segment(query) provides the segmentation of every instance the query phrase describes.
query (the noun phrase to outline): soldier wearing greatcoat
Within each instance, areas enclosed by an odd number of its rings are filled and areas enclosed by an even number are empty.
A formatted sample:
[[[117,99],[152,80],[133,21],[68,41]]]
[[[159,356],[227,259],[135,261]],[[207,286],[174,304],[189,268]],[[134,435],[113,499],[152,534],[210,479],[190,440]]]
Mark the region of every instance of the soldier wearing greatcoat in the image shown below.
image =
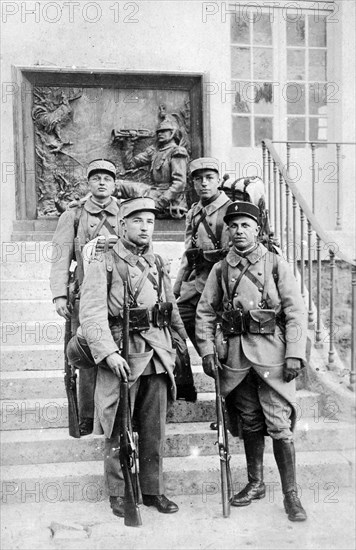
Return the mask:
[[[229,237],[224,219],[227,208],[231,201],[225,193],[219,190],[220,183],[219,174],[219,165],[215,158],[203,157],[194,160],[190,163],[189,167],[195,189],[200,199],[189,211],[186,218],[185,249],[175,283],[174,290],[180,314],[192,343],[196,348],[195,333],[195,317],[197,304],[203,291],[209,274],[214,264],[227,254],[229,247]]]
[[[161,513],[173,513],[178,511],[178,506],[165,497],[162,464],[168,395],[175,399],[176,389],[174,377],[175,353],[169,328],[160,324],[160,315],[165,314],[160,308],[171,310],[170,326],[185,340],[187,336],[176,305],[168,272],[168,264],[152,251],[152,238],[156,210],[154,201],[150,198],[138,198],[123,202],[120,209],[122,232],[122,237],[110,252],[94,257],[87,266],[81,294],[79,344],[83,335],[88,344],[94,361],[97,365],[97,377],[95,393],[95,416],[94,431],[105,434],[104,461],[106,484],[113,513],[118,516],[124,516],[124,483],[119,458],[119,431],[117,419],[120,391],[120,379],[128,377],[132,410],[139,434],[139,473],[144,505],[156,507]],[[120,354],[122,343],[122,317],[124,297],[124,281],[128,282],[130,302],[134,307],[138,326],[130,332],[128,365]],[[108,288],[108,271],[111,281]]]
[[[307,517],[297,494],[295,452],[293,438],[296,416],[295,406],[296,400],[295,381],[305,361],[307,317],[305,306],[296,280],[287,262],[257,242],[259,209],[250,202],[234,202],[228,207],[224,220],[228,224],[230,237],[233,245],[226,258],[213,267],[207,281],[197,308],[196,323],[196,335],[205,373],[210,376],[216,376],[215,348],[220,358],[219,371],[222,393],[225,397],[233,433],[237,435],[236,423],[242,430],[247,465],[248,483],[233,499],[231,504],[235,506],[247,506],[254,500],[264,498],[266,491],[263,476],[264,435],[269,434],[273,441],[273,450],[280,475],[286,513],[291,521],[304,521]]]
[[[66,319],[71,317],[72,333],[75,333],[78,325],[78,311],[73,311],[68,301],[67,289],[70,277],[70,268],[73,259],[78,263],[77,274],[83,269],[82,252],[85,245],[91,240],[100,235],[106,237],[119,234],[119,206],[117,201],[112,195],[115,189],[116,167],[112,162],[104,159],[98,159],[89,163],[87,171],[88,187],[91,194],[85,200],[73,203],[69,207],[60,217],[53,239],[54,251],[54,257],[51,265],[50,284],[53,299],[58,315]],[[80,372],[79,385],[79,409],[80,431],[81,435],[86,435],[92,432],[94,411],[94,390],[95,378],[93,369],[84,370]]]

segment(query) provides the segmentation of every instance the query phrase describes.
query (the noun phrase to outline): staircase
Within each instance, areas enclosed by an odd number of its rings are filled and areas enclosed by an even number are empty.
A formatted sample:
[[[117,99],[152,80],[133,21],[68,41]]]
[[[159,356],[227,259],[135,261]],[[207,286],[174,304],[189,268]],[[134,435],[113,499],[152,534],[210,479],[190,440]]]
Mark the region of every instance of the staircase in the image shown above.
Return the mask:
[[[2,503],[52,502],[85,500],[92,503],[106,498],[103,481],[103,437],[92,435],[77,440],[69,437],[67,426],[67,406],[63,381],[63,348],[64,322],[57,315],[51,300],[48,280],[50,268],[48,243],[18,242],[1,263],[2,289],[2,346],[1,389]],[[212,380],[204,375],[199,358],[192,347],[190,349],[198,398],[197,403],[175,402],[168,414],[164,466],[167,495],[202,494],[203,499],[220,491],[220,475],[215,433],[208,426],[215,418],[215,394]],[[352,470],[355,445],[352,419],[339,417],[337,411],[320,406],[325,397],[309,389],[308,376],[304,375],[298,382],[297,403],[299,418],[296,439],[298,470],[298,482],[302,491],[317,491],[321,498],[332,499],[340,487],[352,485]],[[246,472],[243,445],[238,439],[230,437],[231,467],[236,491],[246,483]],[[171,272],[173,279],[177,271],[184,244],[180,242],[155,242],[155,252],[172,259]],[[271,499],[274,489],[280,490],[278,472],[273,458],[270,438],[266,438],[265,476]]]

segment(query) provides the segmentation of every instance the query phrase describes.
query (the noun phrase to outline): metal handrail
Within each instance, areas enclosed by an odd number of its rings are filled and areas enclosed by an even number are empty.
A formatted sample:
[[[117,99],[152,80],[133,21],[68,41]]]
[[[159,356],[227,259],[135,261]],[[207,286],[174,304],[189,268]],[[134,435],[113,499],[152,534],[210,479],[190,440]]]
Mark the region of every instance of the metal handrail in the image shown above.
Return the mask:
[[[351,266],[351,299],[352,303],[351,324],[351,350],[350,389],[355,390],[356,369],[356,260],[349,258],[346,254],[332,246],[328,235],[319,222],[295,183],[289,175],[290,157],[290,142],[277,142],[281,143],[287,143],[287,163],[283,163],[273,144],[272,140],[264,139],[262,143],[262,150],[263,174],[266,181],[268,194],[267,201],[271,221],[283,248],[284,238],[283,232],[286,228],[287,261],[292,260],[295,276],[300,261],[300,281],[302,293],[305,297],[305,281],[308,280],[308,313],[309,327],[315,329],[315,348],[323,348],[322,333],[321,308],[321,242],[325,243],[329,255],[330,281],[329,313],[330,317],[328,340],[329,344],[328,357],[328,369],[335,369],[335,327],[334,323],[335,315],[335,256]],[[313,267],[311,242],[313,232],[315,232],[316,238],[316,323],[314,323],[314,310],[312,296],[312,277]],[[298,259],[297,240],[298,212],[299,210],[300,254]],[[305,224],[307,228],[307,260],[304,253]],[[290,229],[292,233],[292,259],[289,251]],[[307,262],[308,278],[305,277],[305,266]],[[310,142],[314,154],[315,142]],[[279,194],[276,190],[279,185]],[[285,186],[283,198],[283,185]]]
[[[305,215],[314,230],[320,238],[325,244],[328,244],[330,240],[328,236],[309,207],[307,202],[292,179],[289,176],[286,168],[273,145],[272,140],[266,139],[261,142],[263,143],[270,152],[290,190],[294,196],[297,202],[304,212]],[[340,251],[336,251],[332,249],[332,252],[338,256],[342,260],[356,267],[356,261],[350,258]]]

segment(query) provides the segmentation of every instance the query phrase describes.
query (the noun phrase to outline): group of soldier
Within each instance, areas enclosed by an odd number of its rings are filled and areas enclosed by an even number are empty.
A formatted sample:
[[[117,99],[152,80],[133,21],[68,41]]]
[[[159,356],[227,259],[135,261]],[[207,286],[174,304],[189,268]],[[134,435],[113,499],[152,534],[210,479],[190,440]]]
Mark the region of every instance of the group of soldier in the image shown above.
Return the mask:
[[[62,251],[60,258],[52,264],[51,288],[57,313],[71,322],[73,336],[67,351],[70,363],[79,369],[79,411],[81,436],[99,432],[105,435],[104,469],[106,485],[112,510],[116,516],[123,517],[125,488],[119,457],[119,407],[120,385],[127,380],[130,388],[131,411],[139,436],[139,474],[144,506],[153,506],[161,513],[176,513],[179,506],[165,496],[163,476],[163,456],[167,407],[176,397],[175,367],[176,351],[172,335],[173,330],[183,342],[189,337],[201,357],[205,374],[212,377],[219,376],[228,414],[231,434],[242,437],[245,449],[248,483],[231,501],[232,506],[245,506],[265,496],[266,488],[263,479],[264,436],[272,437],[274,454],[280,474],[286,514],[291,521],[304,521],[307,517],[298,496],[293,435],[295,424],[295,380],[305,363],[306,331],[306,311],[297,283],[288,265],[281,256],[270,251],[259,241],[260,209],[252,200],[232,201],[222,189],[217,159],[204,157],[190,161],[189,171],[198,199],[186,214],[185,250],[173,289],[167,261],[154,253],[152,241],[156,216],[172,199],[169,186],[154,196],[137,196],[120,202],[112,196],[115,188],[116,168],[112,162],[102,159],[91,161],[87,171],[89,197],[71,205],[60,217],[53,241]],[[134,311],[134,325],[130,331],[128,362],[122,356],[124,288],[128,288],[130,309]],[[73,258],[81,272],[79,309],[76,313],[68,300],[67,290]],[[182,150],[175,151],[178,165],[182,157]]]

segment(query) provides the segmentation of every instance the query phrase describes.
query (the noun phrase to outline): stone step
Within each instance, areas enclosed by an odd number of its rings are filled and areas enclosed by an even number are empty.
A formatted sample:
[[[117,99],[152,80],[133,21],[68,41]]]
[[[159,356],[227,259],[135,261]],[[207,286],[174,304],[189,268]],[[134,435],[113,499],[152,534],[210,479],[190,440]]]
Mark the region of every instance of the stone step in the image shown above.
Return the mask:
[[[55,370],[34,370],[2,372],[1,376],[0,399],[5,400],[17,399],[38,398],[45,397],[50,398],[65,397],[65,391],[63,379],[64,373],[63,354],[57,364],[60,367]],[[197,392],[215,392],[214,380],[204,374],[201,365],[192,365],[193,375]]]
[[[35,502],[82,501],[96,502],[107,498],[105,495],[103,473],[103,461],[91,461],[26,465],[4,466],[2,470],[2,503],[15,504]],[[207,502],[209,495],[218,493],[220,489],[220,468],[218,456],[204,456],[202,457],[169,457],[164,459],[163,463],[166,492],[167,496],[198,494]],[[337,495],[338,487],[349,487],[352,482],[352,453],[344,452],[326,451],[324,452],[298,452],[298,478],[299,491],[302,497],[304,491],[315,491],[315,485],[329,497]],[[269,497],[282,499],[279,477],[274,457],[266,452],[264,464],[265,480],[269,493]],[[235,493],[246,484],[246,472],[245,461],[242,455],[234,455],[231,461],[232,478]]]
[[[29,320],[14,322],[9,321],[0,323],[0,339],[2,346],[2,351],[9,347],[13,348],[19,346],[19,352],[25,346],[37,347],[38,351],[42,351],[44,347],[56,345],[60,345],[64,340],[65,328],[65,323],[64,319],[56,315],[56,320],[50,321],[51,320]],[[32,319],[35,315],[38,319],[42,319],[32,312]]]
[[[20,318],[23,321],[31,321],[36,315],[36,318],[48,321],[57,322],[59,317],[55,310],[55,306],[51,300],[27,299],[29,300],[17,299],[13,299],[11,300],[2,300],[0,306],[0,314],[3,323],[10,322],[17,323]]]
[[[69,436],[67,428],[49,428],[44,430],[26,430],[4,431],[1,436],[2,448],[2,465],[7,466],[19,464],[34,464],[60,462],[94,461],[102,459],[104,450],[104,437],[99,435],[92,435],[76,439]],[[329,422],[327,418],[320,418],[318,423],[312,420],[298,422],[295,438],[297,450],[308,451],[325,451],[329,450],[342,451],[355,448],[355,436],[353,424],[346,422]],[[217,432],[210,429],[208,422],[199,423],[183,423],[167,424],[164,457],[192,457],[216,455],[217,451],[216,443],[217,437]],[[231,454],[244,454],[243,443],[240,439],[229,435],[229,449]],[[272,453],[272,438],[266,437],[266,453]]]
[[[1,401],[1,430],[19,430],[53,428],[62,428],[68,426],[68,414],[66,398],[55,398],[14,399]],[[174,402],[167,415],[167,421],[172,423],[183,422],[210,422],[216,419],[215,400],[215,393],[198,393],[197,401],[193,403],[179,400]],[[296,404],[298,421],[318,417],[320,417],[319,397],[317,393],[306,390],[298,390],[297,395],[297,400]],[[330,419],[337,419],[337,415],[330,415]]]
[[[50,303],[52,302],[52,295],[50,290],[48,278],[40,279],[37,278],[26,281],[19,279],[2,279],[2,300],[23,300],[25,304],[29,300],[45,300]]]
[[[64,366],[63,351],[63,343],[56,345],[38,346],[34,345],[12,346],[2,345],[1,360],[2,378],[7,370],[8,375],[14,371],[18,372],[52,370],[58,370],[63,371]],[[37,377],[40,379],[40,372]]]

